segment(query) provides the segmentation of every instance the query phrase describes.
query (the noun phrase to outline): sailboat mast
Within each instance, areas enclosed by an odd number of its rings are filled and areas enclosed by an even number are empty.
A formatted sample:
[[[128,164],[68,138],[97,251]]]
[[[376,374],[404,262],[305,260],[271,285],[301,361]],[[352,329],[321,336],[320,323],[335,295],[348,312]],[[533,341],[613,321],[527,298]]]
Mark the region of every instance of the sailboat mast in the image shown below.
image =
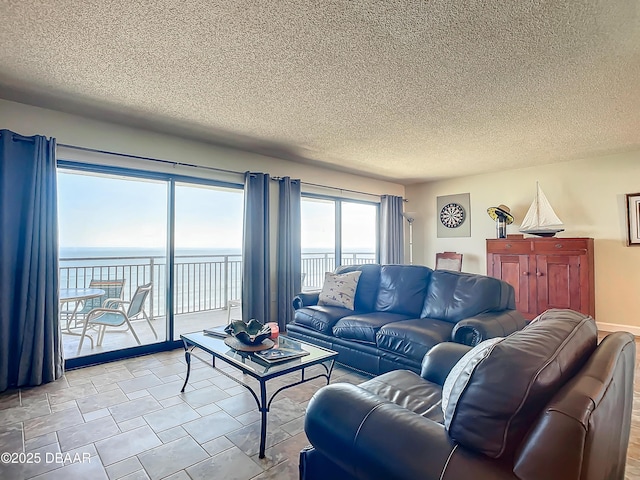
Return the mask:
[[[534,201],[535,203],[536,209],[535,218],[535,222],[538,226],[540,223],[540,209],[539,194],[540,190],[539,183],[540,182],[536,181],[536,192]]]

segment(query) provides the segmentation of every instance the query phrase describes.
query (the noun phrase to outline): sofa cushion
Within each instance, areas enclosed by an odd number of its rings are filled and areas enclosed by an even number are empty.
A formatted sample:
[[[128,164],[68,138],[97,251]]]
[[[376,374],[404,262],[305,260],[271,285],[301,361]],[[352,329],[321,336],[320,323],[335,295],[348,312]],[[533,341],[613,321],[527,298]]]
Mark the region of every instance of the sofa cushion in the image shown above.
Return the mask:
[[[344,273],[356,271],[360,271],[361,273],[356,291],[354,306],[356,311],[370,312],[374,310],[376,300],[380,281],[380,270],[381,268],[379,264],[366,264],[362,265],[346,265],[337,267],[334,273]]]
[[[515,309],[515,293],[513,287],[498,279],[486,276],[442,270],[433,271],[420,317],[434,318],[454,322],[476,315],[491,311],[500,311],[508,308]]]
[[[383,265],[380,272],[380,284],[375,307],[376,311],[402,314],[407,315],[411,318],[418,318],[423,307],[425,297],[433,270],[423,266],[397,265]]]
[[[296,310],[294,316],[295,323],[331,336],[332,329],[336,322],[343,317],[354,313],[353,311],[340,307],[315,305]]]
[[[372,313],[349,315],[337,321],[332,330],[334,335],[339,338],[372,344],[376,345],[376,335],[380,328],[388,323],[395,322],[409,318],[405,315],[389,313],[372,312]]]
[[[318,305],[334,306],[346,308],[350,310],[354,310],[354,304],[356,289],[361,272],[358,271],[338,274],[326,272],[323,287],[318,299]]]
[[[384,326],[379,330],[376,336],[376,345],[382,350],[392,352],[420,362],[430,348],[439,343],[450,340],[452,330],[454,325],[452,323],[435,319],[411,319],[391,323]]]
[[[434,383],[426,381],[413,372],[405,370],[396,370],[378,376],[359,385],[359,387],[394,403],[423,417],[439,423],[443,423],[442,409],[440,405],[442,390],[440,386]]]
[[[510,454],[515,447],[519,445],[531,424],[551,397],[578,371],[596,348],[597,340],[597,330],[593,318],[570,310],[548,310],[529,325],[492,345],[486,355],[469,364],[468,370],[462,380],[453,384],[448,402],[454,408],[445,408],[444,418],[450,437],[465,447],[495,458]]]

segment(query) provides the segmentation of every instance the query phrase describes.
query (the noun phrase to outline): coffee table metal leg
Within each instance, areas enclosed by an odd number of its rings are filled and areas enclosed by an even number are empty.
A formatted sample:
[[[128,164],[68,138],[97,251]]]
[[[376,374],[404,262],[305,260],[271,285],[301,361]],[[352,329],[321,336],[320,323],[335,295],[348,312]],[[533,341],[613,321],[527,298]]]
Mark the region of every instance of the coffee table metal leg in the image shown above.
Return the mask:
[[[183,342],[185,350],[185,360],[187,364],[187,371],[185,381],[182,387],[181,391],[182,393],[184,392],[188,382],[190,374],[191,360],[191,353],[188,349],[188,345],[187,345],[186,341],[183,340]]]
[[[330,381],[330,378],[332,374],[334,366],[335,366],[335,361],[333,358],[330,362],[330,364],[328,368],[324,363],[321,364],[325,369],[327,373],[326,377],[327,381],[327,385],[329,385]]]
[[[260,437],[259,458],[264,458],[265,456],[266,433],[267,423],[267,416],[268,408],[266,392],[266,382],[260,380],[261,394],[261,403],[259,409],[261,413],[261,432]]]

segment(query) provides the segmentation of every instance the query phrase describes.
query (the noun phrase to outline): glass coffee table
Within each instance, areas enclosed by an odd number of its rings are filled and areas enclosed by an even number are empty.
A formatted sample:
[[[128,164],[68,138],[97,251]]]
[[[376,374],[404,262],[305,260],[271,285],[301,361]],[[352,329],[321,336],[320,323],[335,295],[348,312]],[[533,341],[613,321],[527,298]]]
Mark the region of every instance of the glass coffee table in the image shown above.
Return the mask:
[[[265,450],[267,419],[267,414],[275,396],[283,390],[320,378],[325,378],[328,385],[338,352],[289,338],[283,335],[279,336],[276,341],[276,346],[301,349],[309,353],[308,355],[276,363],[269,363],[256,356],[254,352],[245,352],[235,350],[225,344],[223,339],[208,335],[201,332],[180,335],[185,349],[185,357],[187,365],[187,373],[181,392],[184,392],[189,379],[192,356],[208,364],[217,371],[246,388],[253,396],[261,413],[261,430],[260,437],[259,458],[264,458]],[[256,392],[249,386],[216,366],[216,360],[222,361],[258,381],[260,386],[260,393]],[[300,380],[290,383],[279,388],[267,398],[266,381],[294,372],[300,372]],[[305,375],[305,369],[316,365],[321,365],[325,371],[309,377]],[[200,356],[202,352],[207,353],[210,357]]]

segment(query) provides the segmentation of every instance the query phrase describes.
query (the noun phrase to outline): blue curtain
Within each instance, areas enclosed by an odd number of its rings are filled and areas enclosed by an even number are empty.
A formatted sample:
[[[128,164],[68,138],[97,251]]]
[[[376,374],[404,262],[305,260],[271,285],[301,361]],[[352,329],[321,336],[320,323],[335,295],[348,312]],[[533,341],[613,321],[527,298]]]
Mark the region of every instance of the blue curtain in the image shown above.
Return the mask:
[[[381,195],[381,214],[380,229],[381,233],[380,252],[381,264],[400,264],[404,263],[404,219],[402,215],[403,211],[403,198],[399,196],[387,195]]]
[[[269,219],[269,197],[270,175],[261,173],[245,172],[244,195],[243,260],[242,295],[242,312],[243,320],[247,321],[253,318],[263,323],[270,322],[270,242]]]
[[[0,392],[12,387],[31,386],[53,381],[62,375],[63,367],[58,298],[58,243],[55,140],[40,136],[24,137],[8,130],[0,130]]]
[[[286,331],[286,325],[292,321],[294,313],[292,304],[293,298],[301,289],[301,201],[300,180],[291,180],[288,176],[279,180],[278,252],[277,262],[278,272],[277,276],[278,296],[278,320],[280,331]]]

